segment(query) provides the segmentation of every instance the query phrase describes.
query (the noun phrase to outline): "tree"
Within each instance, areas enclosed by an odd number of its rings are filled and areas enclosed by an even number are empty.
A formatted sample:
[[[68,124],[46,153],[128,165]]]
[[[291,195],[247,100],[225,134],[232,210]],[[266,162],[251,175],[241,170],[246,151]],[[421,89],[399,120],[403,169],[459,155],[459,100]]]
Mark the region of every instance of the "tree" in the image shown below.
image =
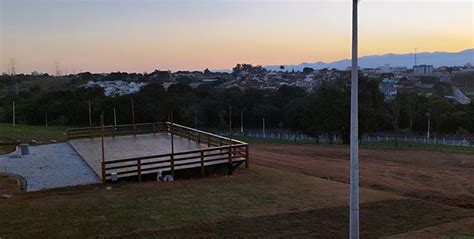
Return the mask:
[[[435,124],[437,134],[441,130],[441,126],[450,119],[450,117],[454,110],[454,107],[449,101],[442,97],[434,95],[435,96],[429,97],[428,104],[428,113],[430,113],[431,117],[433,120]]]
[[[308,74],[310,74],[314,72],[314,69],[310,67],[304,67],[303,69],[303,73]]]

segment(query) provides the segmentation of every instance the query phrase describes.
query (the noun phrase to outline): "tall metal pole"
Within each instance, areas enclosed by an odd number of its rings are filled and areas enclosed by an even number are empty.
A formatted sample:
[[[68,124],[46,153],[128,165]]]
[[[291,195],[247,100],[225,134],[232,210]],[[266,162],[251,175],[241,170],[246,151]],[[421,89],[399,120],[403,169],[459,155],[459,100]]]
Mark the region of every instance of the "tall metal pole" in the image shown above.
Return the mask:
[[[13,101],[12,106],[13,107],[12,110],[12,124],[14,128],[16,125],[16,112],[15,105],[15,101]]]
[[[135,119],[134,104],[134,99],[132,96],[131,102],[132,116],[132,120],[133,128],[134,136],[136,136],[136,130]]]
[[[89,120],[89,126],[92,127],[92,112],[91,105],[91,101],[89,98],[88,102],[88,106]]]
[[[430,131],[431,125],[430,120],[431,122],[430,117],[430,113],[427,113],[428,118],[427,129],[427,139],[430,139]]]
[[[350,222],[349,235],[351,239],[359,239],[359,144],[358,140],[359,136],[358,127],[358,0],[353,0],[352,29],[352,56],[351,101],[351,110],[350,155]]]
[[[89,119],[90,135],[90,136],[91,141],[93,137],[92,126],[92,112],[91,105],[91,101],[89,98],[88,103],[88,109]]]
[[[114,125],[116,128],[117,124],[116,111],[115,107],[113,110],[114,120]]]
[[[195,111],[194,114],[194,128],[197,129],[198,128],[197,125],[197,115]]]
[[[240,129],[242,135],[243,133],[243,109],[241,112],[241,116],[240,114],[241,118],[241,126]]]

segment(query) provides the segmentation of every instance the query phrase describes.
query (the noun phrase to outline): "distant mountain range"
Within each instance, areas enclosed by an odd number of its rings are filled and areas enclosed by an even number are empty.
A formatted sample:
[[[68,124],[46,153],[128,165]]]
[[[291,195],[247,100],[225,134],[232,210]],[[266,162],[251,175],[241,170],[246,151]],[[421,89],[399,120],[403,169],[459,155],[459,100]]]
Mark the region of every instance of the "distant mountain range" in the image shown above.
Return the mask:
[[[474,48],[452,53],[450,52],[425,52],[417,53],[417,64],[419,65],[423,64],[432,65],[435,67],[446,66],[463,66],[467,63],[474,64]],[[415,56],[414,52],[409,54],[392,54],[378,55],[359,57],[359,66],[362,68],[374,68],[388,64],[391,66],[405,66],[411,68],[415,63]],[[284,65],[285,70],[292,71],[293,69],[296,71],[301,71],[306,67],[310,67],[316,70],[327,68],[345,69],[351,65],[351,59],[345,59],[328,63],[323,62],[311,63],[303,63],[295,65]],[[268,66],[264,66],[267,70],[280,71],[280,65],[272,65]]]

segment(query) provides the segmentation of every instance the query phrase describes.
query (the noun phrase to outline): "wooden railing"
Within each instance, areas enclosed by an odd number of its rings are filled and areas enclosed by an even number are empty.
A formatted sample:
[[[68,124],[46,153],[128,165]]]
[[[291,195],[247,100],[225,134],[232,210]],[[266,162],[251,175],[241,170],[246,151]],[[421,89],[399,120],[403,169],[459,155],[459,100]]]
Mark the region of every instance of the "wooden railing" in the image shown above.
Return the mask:
[[[148,123],[138,124],[132,125],[132,124],[112,126],[104,126],[104,137],[110,137],[131,135],[148,134],[153,134],[167,132],[168,128],[164,122],[159,122],[157,123]],[[67,136],[68,140],[71,140],[85,138],[101,138],[101,126],[96,127],[91,127],[68,129],[67,132]]]
[[[151,123],[131,125],[103,126],[104,137],[111,137],[129,135],[149,134],[166,133],[186,139],[194,141],[199,144],[207,146],[208,148],[164,154],[113,160],[106,160],[101,163],[103,181],[110,178],[111,174],[115,173],[119,176],[137,176],[140,182],[143,174],[154,173],[160,171],[170,171],[174,175],[174,170],[182,168],[191,168],[200,167],[202,176],[204,173],[204,166],[209,165],[227,163],[231,168],[234,163],[244,161],[247,169],[249,166],[249,148],[247,143],[180,125],[168,122]],[[90,127],[86,128],[68,129],[67,134],[69,140],[101,137],[101,131],[102,127]]]

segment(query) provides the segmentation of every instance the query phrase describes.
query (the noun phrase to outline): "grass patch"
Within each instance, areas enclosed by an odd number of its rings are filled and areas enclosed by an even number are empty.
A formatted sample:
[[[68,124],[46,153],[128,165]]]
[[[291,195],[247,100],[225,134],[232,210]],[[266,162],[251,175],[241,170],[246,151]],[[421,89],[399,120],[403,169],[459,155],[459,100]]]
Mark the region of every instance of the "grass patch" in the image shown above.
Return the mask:
[[[451,153],[474,154],[474,147],[454,146],[450,145],[434,144],[418,143],[399,141],[397,146],[395,141],[383,141],[381,142],[365,142],[361,144],[361,148],[372,149],[380,149],[385,150],[389,149],[398,150],[418,150],[433,151]],[[245,142],[252,143],[284,144],[305,145],[311,145],[338,146],[342,146],[339,144],[330,144],[325,142],[317,144],[315,141],[297,141],[281,139],[269,139],[249,137],[236,137],[236,139],[241,140]]]
[[[460,89],[466,96],[470,97],[474,96],[474,87],[460,87]]]
[[[283,144],[293,144],[300,145],[313,144],[317,144],[316,141],[310,140],[296,140],[298,141],[283,139],[266,138],[262,138],[243,136],[236,136],[235,139],[249,143],[264,143]],[[335,145],[324,142],[322,142],[318,144],[327,145]]]
[[[13,141],[28,141],[35,140],[39,143],[47,143],[51,140],[64,141],[66,140],[66,134],[65,134],[67,127],[52,126],[48,127],[42,126],[18,125],[14,127],[10,124],[0,123],[0,141],[10,142]]]
[[[346,184],[304,175],[256,165],[252,165],[250,170],[240,169],[235,176],[176,181],[172,183],[158,183],[154,182],[113,184],[110,192],[104,189],[106,185],[58,190],[34,193],[18,194],[11,198],[0,200],[0,238],[45,238],[96,237],[100,235],[117,235],[152,229],[167,230],[202,223],[213,223],[223,220],[235,218],[245,218],[342,206],[347,205],[348,190]],[[396,195],[390,193],[361,189],[362,196],[361,201],[366,202],[399,199]]]
[[[406,150],[418,150],[435,151],[449,153],[457,153],[470,154],[474,154],[474,147],[456,146],[451,145],[435,144],[418,143],[410,142],[398,141],[398,146],[395,141],[385,141],[381,142],[375,142],[363,143],[360,147],[371,149],[383,149]]]

